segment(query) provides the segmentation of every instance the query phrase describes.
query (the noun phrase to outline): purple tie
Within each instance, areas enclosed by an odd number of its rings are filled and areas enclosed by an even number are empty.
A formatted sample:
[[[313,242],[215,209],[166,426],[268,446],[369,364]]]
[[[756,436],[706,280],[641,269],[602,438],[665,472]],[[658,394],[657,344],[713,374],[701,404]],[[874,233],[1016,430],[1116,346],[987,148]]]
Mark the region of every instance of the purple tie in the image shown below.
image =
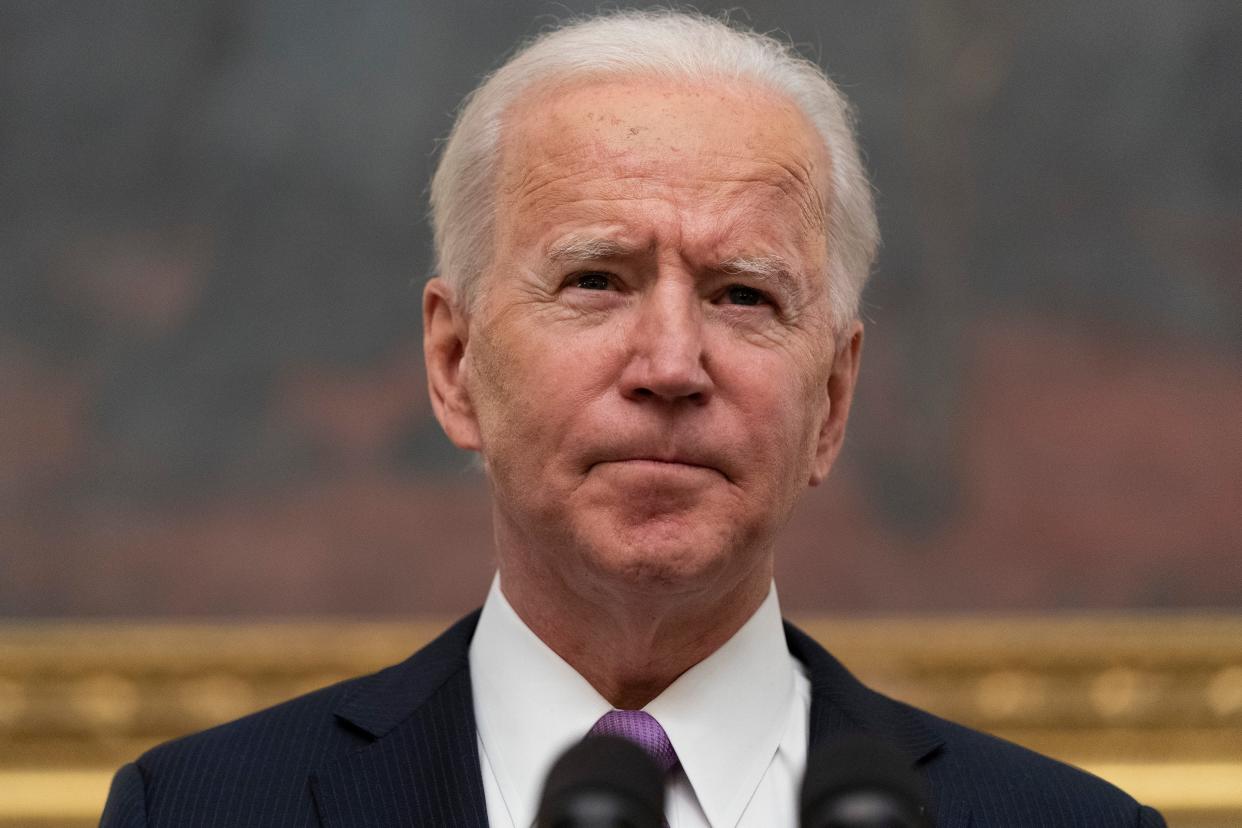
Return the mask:
[[[656,719],[643,710],[612,710],[599,719],[591,729],[589,735],[607,735],[621,737],[633,742],[645,750],[652,758],[666,776],[678,763],[678,758],[666,732]]]

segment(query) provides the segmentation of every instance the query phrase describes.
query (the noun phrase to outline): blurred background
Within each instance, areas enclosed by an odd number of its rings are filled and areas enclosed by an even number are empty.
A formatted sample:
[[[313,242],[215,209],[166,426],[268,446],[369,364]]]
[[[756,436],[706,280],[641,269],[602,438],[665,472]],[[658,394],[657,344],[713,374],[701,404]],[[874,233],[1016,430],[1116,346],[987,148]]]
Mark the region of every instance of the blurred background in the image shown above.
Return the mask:
[[[480,602],[491,570],[489,512],[481,475],[441,436],[424,396],[419,291],[433,264],[425,212],[428,176],[459,99],[522,38],[594,3],[533,1],[311,5],[285,0],[135,0],[125,3],[7,2],[0,17],[0,396],[0,614],[19,617],[461,613]],[[856,104],[879,203],[885,246],[865,305],[869,326],[860,392],[846,453],[831,483],[810,492],[782,542],[779,583],[788,609],[844,611],[1242,607],[1242,8],[1236,1],[768,2],[732,12],[758,29],[784,32],[830,72]]]
[[[492,569],[489,510],[482,476],[442,436],[425,401],[419,293],[432,268],[426,184],[458,102],[519,40],[595,3],[535,0],[310,4],[285,0],[130,0],[126,3],[7,0],[0,11],[0,827],[93,824],[112,770],[150,744],[400,658],[483,598]],[[829,483],[807,494],[780,543],[778,576],[783,606],[877,687],[1101,772],[1190,825],[1242,825],[1242,264],[1242,6],[1235,0],[832,0],[753,0],[731,14],[759,30],[782,32],[825,67],[857,106],[885,241],[865,306],[868,327],[861,385],[845,453]]]

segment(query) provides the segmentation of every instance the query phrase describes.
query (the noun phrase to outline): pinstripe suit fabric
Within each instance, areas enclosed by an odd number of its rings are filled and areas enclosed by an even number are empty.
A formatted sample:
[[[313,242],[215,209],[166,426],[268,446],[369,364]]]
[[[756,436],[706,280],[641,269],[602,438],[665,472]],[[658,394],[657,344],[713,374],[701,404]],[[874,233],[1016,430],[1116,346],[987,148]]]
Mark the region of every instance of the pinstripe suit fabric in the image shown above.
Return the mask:
[[[401,826],[487,826],[486,807],[480,773],[467,655],[478,613],[465,618],[405,662],[378,673],[330,687],[223,726],[155,748],[117,773],[101,822],[102,828],[247,828],[295,826],[394,828]],[[812,746],[852,733],[869,733],[899,747],[927,777],[933,798],[930,806],[939,828],[1069,828],[1159,828],[1165,824],[1158,813],[1097,778],[998,739],[950,723],[868,690],[810,638],[787,624],[789,650],[808,668],[812,693],[809,740]]]

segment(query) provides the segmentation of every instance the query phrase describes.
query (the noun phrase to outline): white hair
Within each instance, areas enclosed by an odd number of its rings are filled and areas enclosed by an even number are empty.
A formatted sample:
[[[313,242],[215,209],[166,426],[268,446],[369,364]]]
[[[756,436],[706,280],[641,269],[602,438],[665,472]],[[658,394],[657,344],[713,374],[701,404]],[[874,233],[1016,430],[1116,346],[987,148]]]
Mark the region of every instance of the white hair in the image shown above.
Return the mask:
[[[850,104],[819,67],[776,38],[697,13],[668,10],[615,12],[572,22],[532,39],[466,98],[442,154],[431,185],[431,203],[438,271],[453,291],[455,300],[469,310],[476,303],[478,280],[491,264],[499,149],[503,117],[524,93],[540,82],[586,78],[640,75],[709,82],[734,79],[755,82],[789,98],[820,134],[831,161],[831,186],[825,195],[827,219],[828,289],[834,326],[839,328],[857,318],[861,292],[870,272],[879,237],[870,184],[859,155]]]

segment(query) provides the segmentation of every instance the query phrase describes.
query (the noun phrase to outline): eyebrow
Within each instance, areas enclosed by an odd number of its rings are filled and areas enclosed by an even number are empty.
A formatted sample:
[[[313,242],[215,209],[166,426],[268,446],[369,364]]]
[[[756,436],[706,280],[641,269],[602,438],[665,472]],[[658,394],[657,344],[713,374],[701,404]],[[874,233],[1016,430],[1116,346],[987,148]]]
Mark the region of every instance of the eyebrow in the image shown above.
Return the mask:
[[[585,236],[572,236],[552,244],[548,249],[547,258],[551,261],[559,263],[587,262],[635,256],[640,249],[616,240],[605,238]]]
[[[720,273],[747,277],[761,284],[771,284],[778,287],[789,296],[796,298],[802,297],[802,286],[800,280],[795,277],[793,270],[785,259],[778,256],[736,256],[723,261],[716,268]]]

